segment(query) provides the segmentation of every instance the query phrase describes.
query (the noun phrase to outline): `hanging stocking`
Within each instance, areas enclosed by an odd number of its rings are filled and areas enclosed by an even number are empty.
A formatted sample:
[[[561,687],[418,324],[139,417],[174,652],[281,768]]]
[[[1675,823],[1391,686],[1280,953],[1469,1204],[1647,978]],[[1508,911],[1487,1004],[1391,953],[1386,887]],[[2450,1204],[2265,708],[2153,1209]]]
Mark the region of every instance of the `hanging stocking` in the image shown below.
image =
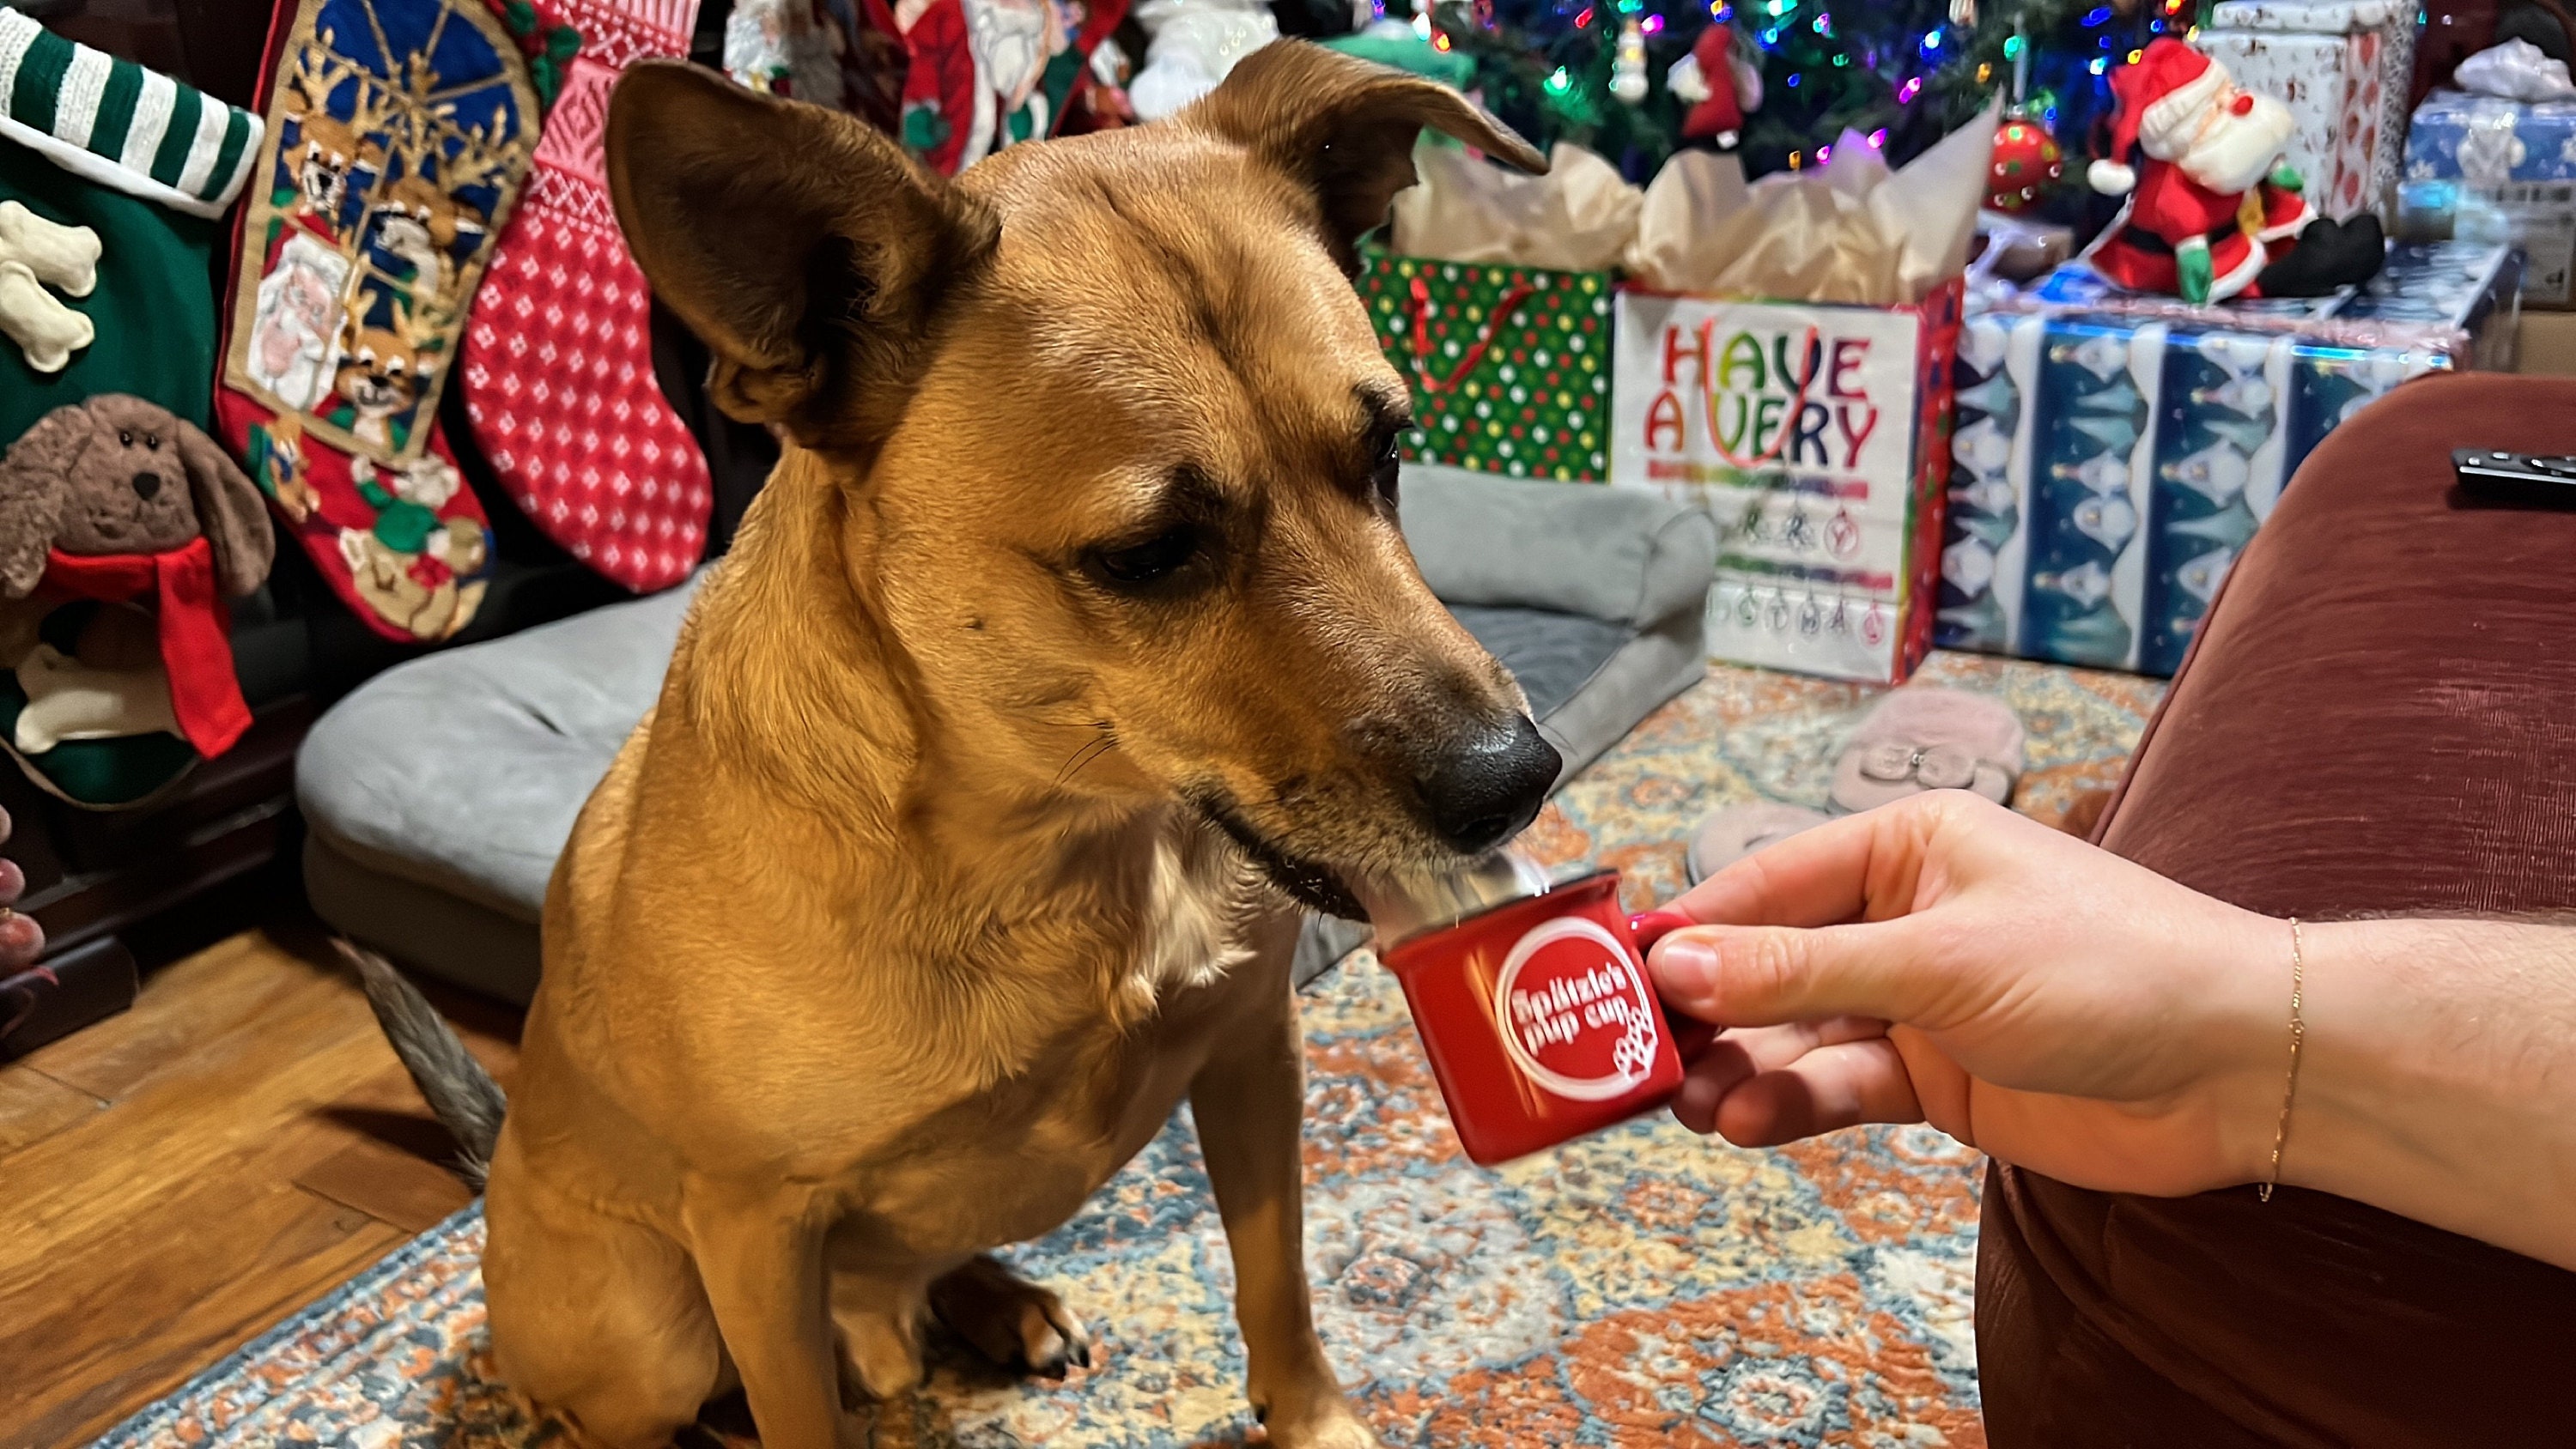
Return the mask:
[[[474,299],[465,338],[464,402],[477,439],[511,496],[542,531],[600,574],[636,592],[658,590],[683,580],[704,553],[713,486],[695,441],[659,391],[650,355],[648,286],[622,239],[604,177],[603,129],[610,90],[625,66],[636,58],[687,54],[697,0],[547,0],[547,17],[582,34],[559,99],[546,117],[525,197],[500,238],[490,270]]]
[[[17,10],[0,8],[0,136],[0,358],[0,451],[49,411],[104,392],[139,395],[202,428],[209,424],[216,344],[215,303],[209,279],[218,218],[240,191],[259,141],[260,120],[160,75],[53,34]]]
[[[484,0],[282,0],[262,81],[267,130],[238,226],[218,416],[222,432],[324,575],[363,621],[395,640],[442,640],[464,627],[480,604],[490,567],[490,531],[435,422],[473,292],[516,198],[536,139],[537,97],[517,43]]]
[[[122,393],[119,402],[197,429],[209,426],[218,343],[212,269],[221,216],[241,191],[260,142],[261,120],[151,71],[51,33],[23,13],[0,5],[0,456],[49,414]],[[219,753],[248,721],[223,635],[225,598],[257,587],[264,561],[214,571],[217,587],[143,591],[152,607],[109,611],[63,600],[100,590],[54,587],[78,565],[139,569],[144,580],[199,580],[185,549],[72,559],[13,590],[27,597],[0,601],[0,744],[41,788],[81,807],[120,808],[156,796],[198,763],[197,744]],[[174,707],[165,663],[154,645],[161,623],[198,645],[178,651],[189,707]],[[67,736],[46,727],[64,705],[108,711]],[[27,721],[30,690],[77,684]],[[127,656],[99,645],[138,627],[141,650]]]

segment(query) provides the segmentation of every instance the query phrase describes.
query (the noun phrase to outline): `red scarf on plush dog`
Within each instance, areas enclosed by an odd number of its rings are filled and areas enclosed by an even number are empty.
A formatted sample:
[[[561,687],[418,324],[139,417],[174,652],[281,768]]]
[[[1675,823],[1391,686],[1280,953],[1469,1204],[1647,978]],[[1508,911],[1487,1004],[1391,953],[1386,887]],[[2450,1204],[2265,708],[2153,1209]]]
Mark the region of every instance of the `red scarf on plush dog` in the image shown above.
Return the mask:
[[[174,715],[192,748],[209,759],[228,750],[249,727],[252,717],[239,687],[229,643],[228,612],[217,590],[209,541],[202,536],[161,554],[78,556],[51,549],[44,582],[53,592],[70,597],[120,603],[150,593],[158,614],[161,655],[168,677]]]

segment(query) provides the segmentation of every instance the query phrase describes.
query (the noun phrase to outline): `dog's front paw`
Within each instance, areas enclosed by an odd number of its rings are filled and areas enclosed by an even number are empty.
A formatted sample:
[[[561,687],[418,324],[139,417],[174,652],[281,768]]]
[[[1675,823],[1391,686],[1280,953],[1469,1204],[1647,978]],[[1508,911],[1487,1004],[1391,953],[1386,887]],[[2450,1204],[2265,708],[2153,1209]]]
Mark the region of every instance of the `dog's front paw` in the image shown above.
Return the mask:
[[[1272,1449],[1384,1449],[1381,1442],[1337,1391],[1299,1412],[1277,1409],[1260,1414]]]
[[[1091,1342],[1081,1323],[1052,1291],[1028,1282],[990,1256],[979,1256],[933,1283],[929,1295],[931,1306],[939,1318],[995,1364],[1059,1380],[1073,1367],[1091,1367]]]

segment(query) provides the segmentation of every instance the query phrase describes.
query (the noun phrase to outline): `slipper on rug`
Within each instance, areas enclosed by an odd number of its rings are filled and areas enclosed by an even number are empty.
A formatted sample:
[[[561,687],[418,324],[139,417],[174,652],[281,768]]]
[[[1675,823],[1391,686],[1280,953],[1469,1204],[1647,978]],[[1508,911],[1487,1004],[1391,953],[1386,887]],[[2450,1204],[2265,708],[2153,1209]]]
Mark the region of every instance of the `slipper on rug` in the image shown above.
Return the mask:
[[[1989,696],[1950,689],[1911,687],[1890,692],[1864,719],[1836,761],[1829,799],[1839,811],[1858,813],[1929,789],[1968,788],[1999,804],[2008,803],[2024,766],[2025,732],[2017,714],[2008,705]]]
[[[1796,833],[1826,822],[1830,817],[1812,809],[1766,800],[1727,806],[1713,813],[1698,826],[1686,853],[1687,878],[1693,886],[1736,862]]]

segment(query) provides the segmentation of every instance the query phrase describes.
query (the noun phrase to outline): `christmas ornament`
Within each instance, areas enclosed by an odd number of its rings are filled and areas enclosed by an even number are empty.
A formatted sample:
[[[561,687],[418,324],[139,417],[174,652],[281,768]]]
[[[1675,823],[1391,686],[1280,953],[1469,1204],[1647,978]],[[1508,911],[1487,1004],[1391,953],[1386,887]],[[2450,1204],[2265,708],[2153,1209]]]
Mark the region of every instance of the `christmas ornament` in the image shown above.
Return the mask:
[[[2131,198],[2085,257],[2107,279],[2135,291],[2173,293],[2194,304],[2244,295],[2313,295],[2374,276],[2384,254],[2376,216],[2365,214],[2348,225],[2321,222],[2300,193],[2300,178],[2279,160],[2296,124],[2280,101],[2240,89],[2219,61],[2169,37],[2155,40],[2112,78],[2118,107],[2111,151],[2088,168],[2088,181],[2097,191]]]
[[[1642,103],[1647,96],[1649,87],[1645,69],[1645,53],[1643,33],[1639,20],[1631,18],[1623,22],[1616,46],[1608,88],[1614,96],[1625,104],[1634,105]]]
[[[474,297],[464,338],[463,399],[473,431],[503,485],[537,528],[595,571],[632,591],[651,592],[683,580],[703,554],[714,491],[695,441],[659,390],[650,353],[649,287],[621,237],[606,187],[603,130],[609,94],[623,68],[640,57],[687,55],[696,0],[546,0],[552,15],[572,22],[590,41],[570,68],[563,101],[547,115],[524,199],[499,239],[486,279]]]
[[[478,609],[491,563],[488,526],[435,421],[470,304],[536,147],[538,102],[518,40],[482,0],[283,0],[262,89],[268,123],[238,224],[217,415],[222,435],[349,608],[381,634],[403,641],[451,638]]]
[[[1690,107],[1682,123],[1682,139],[1729,147],[1737,142],[1747,113],[1759,109],[1763,101],[1762,78],[1757,61],[1737,45],[1733,27],[1717,22],[1704,28],[1690,52],[1667,71],[1668,89]]]
[[[2019,212],[2032,206],[2063,177],[2063,151],[2055,138],[2038,118],[2009,115],[1997,128],[1992,155],[1987,206],[2000,212]]]

